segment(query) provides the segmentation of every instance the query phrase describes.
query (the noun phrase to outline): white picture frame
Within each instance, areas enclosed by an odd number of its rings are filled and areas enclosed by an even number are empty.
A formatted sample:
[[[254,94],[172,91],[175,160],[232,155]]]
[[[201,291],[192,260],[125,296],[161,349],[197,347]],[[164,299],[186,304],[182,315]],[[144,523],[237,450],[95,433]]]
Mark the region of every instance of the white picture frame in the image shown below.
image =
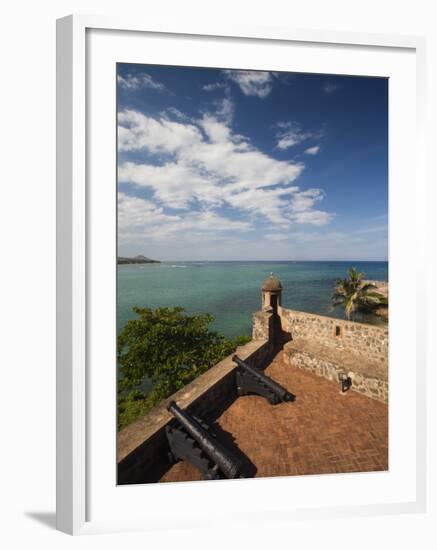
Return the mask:
[[[416,200],[415,222],[416,230],[410,246],[415,247],[417,268],[421,279],[425,279],[425,252],[422,244],[425,222],[419,215],[425,208],[423,140],[425,73],[425,41],[422,37],[345,33],[277,28],[235,27],[231,25],[227,29],[198,27],[184,28],[157,26],[136,20],[75,15],[58,20],[57,25],[57,350],[57,528],[67,533],[76,534],[114,530],[145,529],[181,524],[171,512],[160,510],[158,498],[156,516],[148,522],[141,514],[129,519],[115,517],[109,514],[96,520],[89,514],[93,464],[90,449],[90,413],[94,399],[91,387],[91,338],[89,328],[91,280],[89,251],[91,203],[92,190],[88,184],[90,170],[87,161],[87,119],[90,115],[87,32],[95,30],[153,36],[165,41],[173,37],[219,38],[228,42],[278,44],[314,44],[319,47],[338,46],[366,50],[377,48],[409,53],[415,57],[415,74],[416,104],[410,106],[415,112],[415,138],[417,155],[414,161]],[[415,462],[414,497],[406,499],[388,498],[386,502],[345,505],[311,507],[296,507],[292,502],[279,506],[274,515],[279,518],[324,518],[337,516],[425,511],[426,496],[425,431],[426,408],[425,393],[425,342],[424,287],[417,285],[414,307],[417,313],[413,331],[410,323],[409,332],[414,333],[415,375],[414,381],[416,410],[414,417],[415,446],[414,451]],[[254,519],[258,514],[275,519],[261,504],[254,503],[252,509],[244,511],[244,518]],[[165,486],[165,499],[169,499],[175,487]],[[200,495],[200,485],[208,492],[207,484],[195,484],[193,491]],[[201,518],[191,522],[190,526],[209,524]],[[179,484],[178,493],[183,492],[185,484]],[[328,482],[330,487],[335,487],[336,480]],[[182,517],[184,527],[188,521]]]

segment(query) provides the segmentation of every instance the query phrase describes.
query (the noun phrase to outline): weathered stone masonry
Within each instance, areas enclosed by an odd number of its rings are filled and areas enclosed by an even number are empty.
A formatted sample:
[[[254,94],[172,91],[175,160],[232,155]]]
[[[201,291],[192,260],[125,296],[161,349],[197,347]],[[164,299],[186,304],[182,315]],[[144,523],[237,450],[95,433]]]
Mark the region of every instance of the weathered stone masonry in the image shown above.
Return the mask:
[[[386,403],[388,399],[388,328],[347,321],[339,320],[327,317],[295,311],[279,307],[278,312],[281,322],[282,330],[290,334],[292,339],[284,348],[284,356],[291,366],[305,369],[331,380],[338,381],[338,373],[346,373],[352,380],[352,390]]]

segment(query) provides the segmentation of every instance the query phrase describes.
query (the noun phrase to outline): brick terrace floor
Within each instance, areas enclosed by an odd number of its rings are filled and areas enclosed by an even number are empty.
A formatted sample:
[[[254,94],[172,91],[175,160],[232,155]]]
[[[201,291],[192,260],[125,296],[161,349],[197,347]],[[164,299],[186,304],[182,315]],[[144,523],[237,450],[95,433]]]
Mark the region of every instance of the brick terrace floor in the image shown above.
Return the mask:
[[[265,372],[297,396],[295,401],[271,406],[265,398],[257,396],[240,396],[211,426],[221,441],[231,449],[236,445],[245,456],[248,470],[257,477],[285,476],[312,474],[388,470],[388,409],[386,405],[351,391],[340,395],[340,385],[300,369],[288,366],[282,360],[282,352],[279,352]],[[178,462],[159,481],[185,481],[202,479],[200,472],[186,462]]]

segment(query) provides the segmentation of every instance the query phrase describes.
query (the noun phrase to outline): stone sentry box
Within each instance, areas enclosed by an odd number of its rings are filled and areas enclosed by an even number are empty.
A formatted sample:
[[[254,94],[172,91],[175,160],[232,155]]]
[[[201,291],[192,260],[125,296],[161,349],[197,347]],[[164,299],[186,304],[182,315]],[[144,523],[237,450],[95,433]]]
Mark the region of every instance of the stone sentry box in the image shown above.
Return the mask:
[[[279,305],[281,307],[282,295],[282,285],[278,278],[272,273],[270,273],[270,276],[265,279],[262,284],[261,290],[262,290],[262,311],[271,310],[275,314],[277,314]]]

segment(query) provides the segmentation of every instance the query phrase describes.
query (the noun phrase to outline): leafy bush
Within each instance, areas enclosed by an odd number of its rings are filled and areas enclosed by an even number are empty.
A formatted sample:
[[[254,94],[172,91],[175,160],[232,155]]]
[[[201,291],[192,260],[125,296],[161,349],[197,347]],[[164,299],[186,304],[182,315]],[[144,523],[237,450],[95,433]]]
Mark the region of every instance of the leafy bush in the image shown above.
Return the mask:
[[[213,320],[212,316],[208,314],[188,316],[182,307],[152,309],[135,307],[132,309],[140,318],[128,321],[118,337],[118,361],[120,372],[118,396],[118,425],[120,429],[144,414],[159,402],[184,386],[235,350],[237,346],[250,342],[250,337],[239,337],[231,340],[208,328]],[[138,388],[146,377],[152,383],[151,390],[146,394]]]

